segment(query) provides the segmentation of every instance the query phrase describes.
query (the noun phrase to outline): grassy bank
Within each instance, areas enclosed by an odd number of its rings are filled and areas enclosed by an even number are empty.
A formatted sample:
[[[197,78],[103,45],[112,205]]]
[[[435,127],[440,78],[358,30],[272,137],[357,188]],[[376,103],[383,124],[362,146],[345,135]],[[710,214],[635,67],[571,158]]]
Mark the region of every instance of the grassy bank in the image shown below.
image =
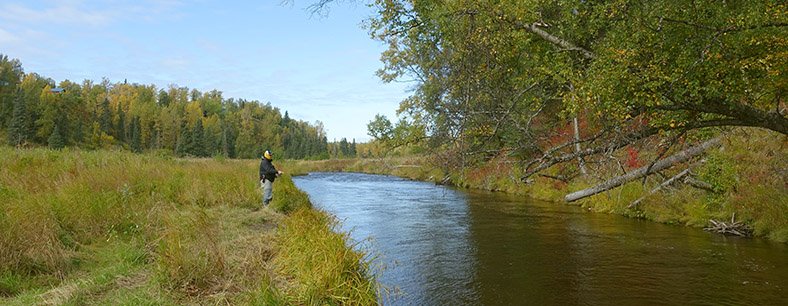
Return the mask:
[[[376,289],[363,254],[349,250],[346,235],[333,231],[337,222],[325,213],[312,208],[307,196],[296,188],[287,175],[275,183],[274,198],[271,208],[259,209],[260,193],[257,172],[258,162],[253,160],[187,160],[119,152],[81,151],[19,150],[3,147],[0,151],[0,304],[20,305],[41,304],[152,305],[211,304],[267,305],[314,304],[375,304]]]
[[[710,219],[729,220],[734,213],[737,220],[745,221],[753,230],[755,235],[782,242],[788,242],[788,151],[788,138],[771,132],[753,129],[739,129],[726,136],[722,147],[711,150],[693,170],[699,178],[711,184],[715,192],[710,192],[681,184],[647,197],[635,209],[626,208],[630,203],[644,195],[655,185],[664,180],[658,177],[651,177],[644,186],[641,180],[636,180],[616,189],[584,199],[575,203],[591,211],[617,214],[665,223],[701,227],[708,225]],[[319,171],[345,171],[395,175],[418,180],[446,183],[462,187],[506,192],[560,203],[568,193],[598,184],[604,179],[622,174],[620,166],[603,168],[592,175],[567,182],[540,176],[533,176],[528,184],[520,182],[521,172],[512,160],[497,158],[462,170],[444,171],[434,164],[431,158],[423,157],[375,159],[352,159],[333,161],[294,161],[287,165],[294,171],[300,172]],[[569,164],[549,169],[546,174],[557,175],[577,165]],[[640,166],[654,159],[655,153],[643,150],[639,159]],[[671,177],[688,166],[679,165],[663,173],[666,177]]]

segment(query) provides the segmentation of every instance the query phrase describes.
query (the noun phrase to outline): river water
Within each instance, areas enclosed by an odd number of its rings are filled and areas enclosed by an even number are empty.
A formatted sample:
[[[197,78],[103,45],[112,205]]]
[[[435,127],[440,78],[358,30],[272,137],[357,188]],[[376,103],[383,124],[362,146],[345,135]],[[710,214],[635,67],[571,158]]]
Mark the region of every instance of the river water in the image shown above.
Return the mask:
[[[339,217],[342,231],[349,231],[358,248],[374,254],[374,263],[383,269],[378,278],[391,292],[381,303],[397,305],[576,305],[655,305],[788,305],[788,246],[759,239],[732,238],[680,226],[673,226],[599,213],[589,213],[578,207],[538,201],[506,194],[462,190],[394,177],[353,173],[312,173],[294,179],[297,186],[309,194],[314,205]]]

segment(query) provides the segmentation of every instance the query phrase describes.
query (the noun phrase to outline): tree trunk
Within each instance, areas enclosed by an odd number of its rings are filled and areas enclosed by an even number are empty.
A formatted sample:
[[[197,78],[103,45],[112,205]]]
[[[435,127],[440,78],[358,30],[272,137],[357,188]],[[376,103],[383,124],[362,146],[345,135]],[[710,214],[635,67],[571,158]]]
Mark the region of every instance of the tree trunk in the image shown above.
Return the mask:
[[[575,152],[576,154],[580,152],[581,150],[580,143],[580,139],[579,126],[577,117],[574,117],[573,120],[574,130],[575,148]],[[577,159],[579,164],[580,171],[584,176],[587,175],[586,166],[585,168],[585,163],[582,157],[578,155]]]
[[[610,179],[596,186],[571,193],[565,196],[566,202],[571,202],[593,195],[612,189],[633,180],[644,177],[649,174],[669,168],[677,163],[688,161],[692,158],[701,154],[709,148],[719,145],[721,141],[721,137],[716,137],[697,146],[689,148],[657,162],[649,169],[649,166],[645,166],[621,176]]]

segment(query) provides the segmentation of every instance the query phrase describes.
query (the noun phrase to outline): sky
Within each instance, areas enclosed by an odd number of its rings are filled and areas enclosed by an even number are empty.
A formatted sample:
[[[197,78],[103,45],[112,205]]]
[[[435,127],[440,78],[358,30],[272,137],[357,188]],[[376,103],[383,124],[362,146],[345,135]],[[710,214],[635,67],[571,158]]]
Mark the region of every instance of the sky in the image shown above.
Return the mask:
[[[344,1],[332,6],[326,16],[313,15],[305,9],[316,0],[297,0],[285,5],[281,0],[233,1],[183,0],[107,0],[103,1],[69,0],[52,1],[4,0],[0,4],[0,52],[21,61],[26,72],[35,72],[59,82],[67,79],[77,82],[87,79],[99,81],[105,76],[109,81],[151,84],[163,89],[172,84],[197,89],[204,92],[215,89],[222,91],[223,96],[268,102],[284,111],[288,111],[291,118],[312,122],[318,120],[324,123],[330,141],[344,137],[362,142],[368,140],[366,125],[377,114],[383,114],[393,120],[400,101],[409,94],[405,83],[383,83],[374,72],[383,66],[379,59],[385,45],[371,39],[361,23],[374,14],[374,10],[364,5],[365,1]]]

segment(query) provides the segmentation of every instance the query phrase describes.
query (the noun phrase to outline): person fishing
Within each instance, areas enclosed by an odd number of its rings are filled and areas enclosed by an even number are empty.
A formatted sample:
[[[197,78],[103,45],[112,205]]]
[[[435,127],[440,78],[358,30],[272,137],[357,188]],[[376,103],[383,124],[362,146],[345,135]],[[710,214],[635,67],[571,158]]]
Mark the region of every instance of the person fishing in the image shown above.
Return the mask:
[[[265,150],[263,154],[262,160],[260,164],[259,175],[261,186],[263,190],[263,206],[266,208],[271,201],[273,197],[272,190],[272,185],[275,180],[279,175],[283,174],[283,172],[276,169],[272,163],[272,155],[269,150]]]

